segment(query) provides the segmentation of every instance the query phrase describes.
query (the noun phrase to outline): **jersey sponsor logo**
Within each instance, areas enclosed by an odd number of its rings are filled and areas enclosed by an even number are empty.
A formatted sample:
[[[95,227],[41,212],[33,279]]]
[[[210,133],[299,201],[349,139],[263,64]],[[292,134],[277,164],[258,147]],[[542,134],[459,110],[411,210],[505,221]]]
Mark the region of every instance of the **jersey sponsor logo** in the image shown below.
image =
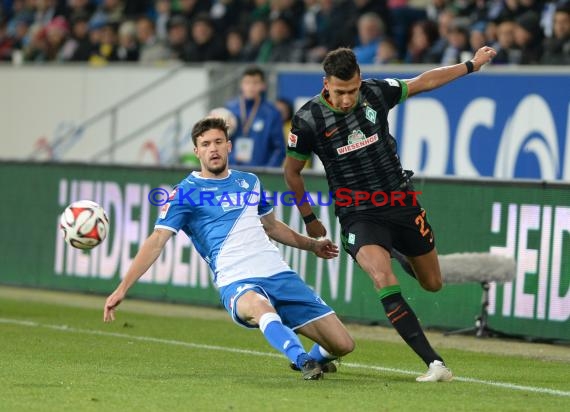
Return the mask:
[[[338,154],[341,155],[357,150],[372,144],[378,141],[378,136],[379,135],[375,134],[363,140],[359,140],[353,143],[349,143],[348,145],[342,146],[336,149]]]
[[[329,130],[325,131],[325,137],[328,138],[330,137],[337,132],[339,128],[337,126],[336,128]]]
[[[221,207],[224,212],[227,212],[238,209],[243,209],[245,205],[249,205],[248,202],[249,199],[248,192],[230,193],[224,192],[222,195],[216,196],[217,205]]]
[[[159,218],[161,219],[165,219],[166,217],[171,204],[172,203],[167,203],[163,205],[160,211]]]
[[[288,140],[288,146],[293,148],[297,146],[298,138],[298,136],[292,133],[289,133]]]

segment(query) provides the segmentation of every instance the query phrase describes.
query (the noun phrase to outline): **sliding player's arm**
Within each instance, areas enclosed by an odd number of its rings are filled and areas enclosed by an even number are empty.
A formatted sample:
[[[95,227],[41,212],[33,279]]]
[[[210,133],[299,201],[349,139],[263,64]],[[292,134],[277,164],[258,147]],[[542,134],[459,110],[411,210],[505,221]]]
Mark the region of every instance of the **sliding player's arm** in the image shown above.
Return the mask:
[[[113,293],[106,299],[104,310],[104,321],[109,322],[115,319],[114,313],[117,306],[121,303],[130,287],[148,270],[160,255],[167,241],[169,240],[173,233],[172,231],[158,228],[147,238],[138,252],[135,257],[124,278]]]
[[[261,219],[264,229],[269,237],[274,240],[285,245],[294,247],[300,249],[314,252],[319,257],[327,259],[333,258],[338,256],[338,247],[329,240],[327,239],[317,240],[303,235],[295,231],[282,222],[276,219],[274,214],[272,211],[271,213],[264,215]]]

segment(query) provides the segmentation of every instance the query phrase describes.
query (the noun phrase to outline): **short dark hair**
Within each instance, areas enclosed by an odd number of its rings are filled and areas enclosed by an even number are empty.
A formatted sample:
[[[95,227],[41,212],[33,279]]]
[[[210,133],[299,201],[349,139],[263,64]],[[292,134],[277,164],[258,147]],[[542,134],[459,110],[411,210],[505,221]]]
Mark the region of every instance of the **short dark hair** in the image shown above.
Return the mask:
[[[255,66],[252,66],[246,67],[242,74],[242,78],[246,76],[259,76],[264,83],[265,81],[265,74],[261,67],[253,65]]]
[[[348,48],[339,48],[329,52],[326,56],[323,62],[323,67],[327,78],[333,76],[345,81],[347,81],[353,78],[355,74],[360,74],[360,68],[357,62],[356,56],[352,50]]]
[[[206,132],[210,130],[215,129],[219,130],[223,132],[228,141],[228,127],[224,119],[220,117],[208,117],[199,121],[193,126],[191,135],[194,146],[196,147],[197,143],[197,138],[202,135]]]

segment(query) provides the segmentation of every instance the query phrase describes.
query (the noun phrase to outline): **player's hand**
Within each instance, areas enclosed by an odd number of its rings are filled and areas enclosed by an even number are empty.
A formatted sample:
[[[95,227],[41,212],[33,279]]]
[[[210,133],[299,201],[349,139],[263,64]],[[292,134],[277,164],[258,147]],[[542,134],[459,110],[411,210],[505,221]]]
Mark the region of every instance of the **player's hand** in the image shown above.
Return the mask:
[[[107,299],[105,303],[104,310],[104,316],[103,318],[104,322],[110,322],[115,320],[115,310],[117,306],[121,303],[125,296],[125,294],[117,290],[111,294]]]
[[[471,61],[472,61],[474,67],[473,68],[474,71],[478,71],[484,65],[490,62],[497,54],[496,50],[491,47],[485,46],[479,49]]]
[[[316,219],[311,222],[307,224],[306,225],[307,234],[311,237],[316,238],[324,237],[327,233],[325,227],[324,227],[319,219]]]
[[[328,239],[323,239],[315,241],[313,251],[317,256],[321,258],[328,259],[334,258],[338,256],[339,252],[338,246],[332,243],[332,241]]]

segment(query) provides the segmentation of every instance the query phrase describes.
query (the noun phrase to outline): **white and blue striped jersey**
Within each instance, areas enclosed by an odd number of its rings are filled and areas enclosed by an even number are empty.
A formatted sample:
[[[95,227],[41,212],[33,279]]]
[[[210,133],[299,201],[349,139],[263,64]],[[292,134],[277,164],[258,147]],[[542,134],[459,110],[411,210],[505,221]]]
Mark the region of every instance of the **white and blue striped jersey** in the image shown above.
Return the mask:
[[[189,236],[196,249],[209,265],[213,274],[213,282],[218,288],[239,280],[255,277],[268,277],[291,269],[283,260],[277,247],[268,239],[259,218],[272,212],[272,206],[266,201],[261,183],[258,177],[253,174],[229,169],[229,175],[224,178],[202,178],[198,172],[193,172],[182,181],[171,194],[168,202],[162,208],[154,228],[168,229],[176,234],[180,229]]]

